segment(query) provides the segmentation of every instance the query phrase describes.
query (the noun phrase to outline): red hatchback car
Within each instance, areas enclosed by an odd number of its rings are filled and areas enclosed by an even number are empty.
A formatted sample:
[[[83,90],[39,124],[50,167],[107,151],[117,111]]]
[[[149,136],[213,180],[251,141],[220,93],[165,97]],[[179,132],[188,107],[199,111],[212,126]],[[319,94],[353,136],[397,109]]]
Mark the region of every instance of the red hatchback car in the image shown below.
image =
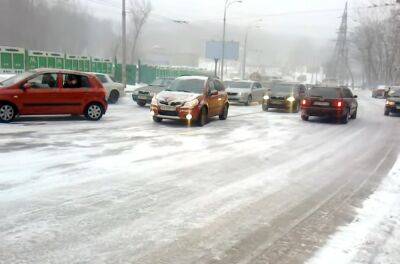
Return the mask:
[[[0,122],[11,122],[16,116],[23,115],[64,115],[68,114],[75,115],[83,115],[89,120],[99,120],[105,113],[108,106],[106,100],[106,90],[98,79],[92,75],[74,71],[50,69],[39,69],[37,70],[29,71],[0,82]]]

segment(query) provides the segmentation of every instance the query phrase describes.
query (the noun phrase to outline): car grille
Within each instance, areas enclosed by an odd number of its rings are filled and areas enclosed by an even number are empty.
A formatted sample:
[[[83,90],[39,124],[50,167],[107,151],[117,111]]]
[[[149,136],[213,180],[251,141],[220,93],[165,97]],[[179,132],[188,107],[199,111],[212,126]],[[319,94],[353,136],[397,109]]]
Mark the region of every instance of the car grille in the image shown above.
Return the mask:
[[[170,116],[178,116],[178,113],[175,111],[159,111],[159,115]]]
[[[144,91],[139,91],[138,94],[143,95],[148,95],[151,93]]]
[[[273,96],[269,99],[276,100],[285,100],[285,97],[280,96],[282,97],[274,96]]]
[[[239,94],[237,93],[232,93],[228,92],[228,96],[237,96]]]
[[[183,105],[183,102],[169,102],[169,103],[166,101],[161,101],[163,100],[159,101],[159,104],[166,105],[175,106],[179,106]]]

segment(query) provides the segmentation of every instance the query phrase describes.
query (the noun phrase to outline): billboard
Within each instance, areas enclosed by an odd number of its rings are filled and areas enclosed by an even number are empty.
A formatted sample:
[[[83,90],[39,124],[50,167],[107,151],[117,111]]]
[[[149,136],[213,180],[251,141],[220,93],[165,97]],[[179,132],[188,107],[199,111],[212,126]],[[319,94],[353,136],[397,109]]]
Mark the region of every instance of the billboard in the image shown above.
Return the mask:
[[[207,41],[206,44],[206,53],[205,57],[208,59],[219,59],[219,61],[222,57],[222,41]],[[229,41],[231,42],[225,42],[225,54],[224,58],[227,60],[238,60],[239,58],[239,42]]]

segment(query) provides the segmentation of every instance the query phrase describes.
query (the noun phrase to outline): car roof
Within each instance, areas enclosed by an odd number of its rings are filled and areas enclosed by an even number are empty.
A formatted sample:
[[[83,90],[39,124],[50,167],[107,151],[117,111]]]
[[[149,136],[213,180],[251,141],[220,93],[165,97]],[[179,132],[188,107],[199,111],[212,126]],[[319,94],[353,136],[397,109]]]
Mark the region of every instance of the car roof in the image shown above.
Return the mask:
[[[88,74],[101,75],[108,76],[108,74],[95,72],[85,72]]]
[[[233,83],[237,82],[248,83],[253,83],[258,81],[246,80],[232,80],[228,82],[233,82]]]
[[[189,80],[196,79],[206,81],[210,78],[206,76],[182,76],[175,79],[178,80]]]
[[[32,72],[41,73],[61,73],[72,74],[83,75],[87,75],[85,76],[91,75],[91,73],[87,73],[79,71],[69,70],[62,69],[44,68],[40,68],[32,70]]]

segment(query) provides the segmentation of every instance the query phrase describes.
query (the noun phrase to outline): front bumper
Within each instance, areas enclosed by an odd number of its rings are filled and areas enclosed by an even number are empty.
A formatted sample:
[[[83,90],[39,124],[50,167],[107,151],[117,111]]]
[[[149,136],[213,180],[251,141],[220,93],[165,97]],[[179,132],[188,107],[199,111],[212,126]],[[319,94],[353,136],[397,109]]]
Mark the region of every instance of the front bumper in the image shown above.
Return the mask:
[[[302,115],[310,116],[325,117],[333,117],[338,118],[342,117],[345,113],[344,109],[333,108],[329,107],[330,108],[316,107],[302,107],[302,110],[301,108]]]
[[[248,96],[248,95],[241,94],[233,95],[229,95],[228,93],[228,99],[230,102],[245,103],[247,102]]]
[[[391,113],[400,113],[400,104],[394,106],[390,106],[386,105],[385,107],[385,110]]]
[[[151,105],[150,109],[154,117],[158,117],[158,118],[174,120],[189,121],[194,121],[198,120],[200,113],[200,109],[198,106],[194,108],[190,109],[189,108],[177,107],[175,111],[162,111],[158,105]],[[188,118],[189,115],[192,118]]]
[[[264,99],[262,104],[266,106],[268,106],[268,108],[277,109],[283,109],[285,110],[296,109],[299,102],[296,101],[290,102],[286,100],[272,100],[270,99],[266,100]]]
[[[145,103],[150,104],[152,100],[153,96],[149,95],[132,94],[132,97],[133,101],[138,102],[147,102]]]

